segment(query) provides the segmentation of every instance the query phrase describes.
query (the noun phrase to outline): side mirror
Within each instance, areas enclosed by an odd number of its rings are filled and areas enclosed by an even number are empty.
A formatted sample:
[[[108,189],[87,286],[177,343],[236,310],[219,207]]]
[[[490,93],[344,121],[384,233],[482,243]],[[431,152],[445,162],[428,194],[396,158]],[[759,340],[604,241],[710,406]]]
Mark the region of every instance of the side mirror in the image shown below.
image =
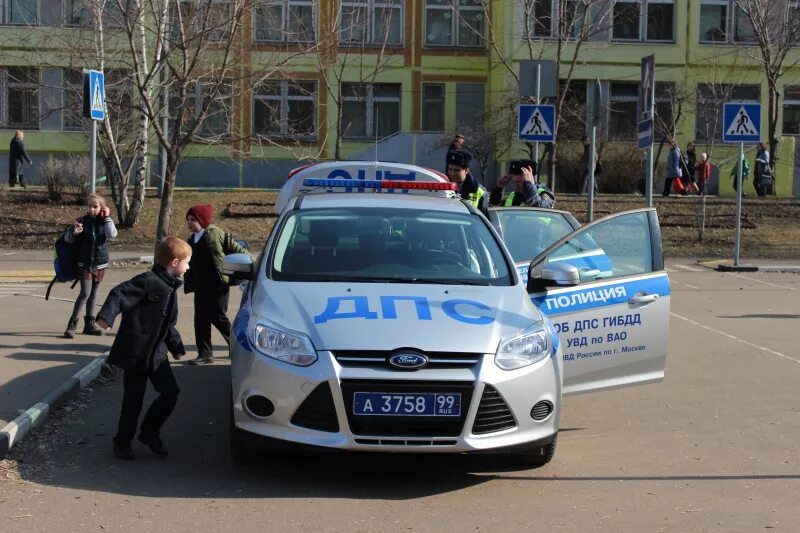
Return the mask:
[[[529,276],[527,288],[529,293],[538,292],[549,286],[572,286],[580,284],[580,273],[577,267],[568,263],[558,262],[553,263],[540,263],[536,265],[531,265],[529,269]]]
[[[222,267],[222,273],[233,277],[238,280],[250,280],[254,278],[254,266],[252,257],[248,254],[244,253],[238,253],[225,256]]]

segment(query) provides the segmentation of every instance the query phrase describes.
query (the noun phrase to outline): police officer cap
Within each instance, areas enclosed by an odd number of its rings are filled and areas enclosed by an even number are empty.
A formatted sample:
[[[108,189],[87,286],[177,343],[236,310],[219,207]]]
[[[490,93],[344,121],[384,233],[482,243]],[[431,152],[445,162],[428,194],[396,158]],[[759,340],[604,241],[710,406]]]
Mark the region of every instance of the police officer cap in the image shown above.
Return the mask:
[[[509,168],[509,174],[522,174],[522,167],[530,167],[533,174],[536,175],[537,173],[537,163],[532,160],[522,159],[524,160],[517,160],[511,161]]]
[[[447,152],[447,164],[451,164],[455,166],[459,166],[463,168],[469,168],[472,158],[472,156],[470,152],[462,150],[452,150]]]

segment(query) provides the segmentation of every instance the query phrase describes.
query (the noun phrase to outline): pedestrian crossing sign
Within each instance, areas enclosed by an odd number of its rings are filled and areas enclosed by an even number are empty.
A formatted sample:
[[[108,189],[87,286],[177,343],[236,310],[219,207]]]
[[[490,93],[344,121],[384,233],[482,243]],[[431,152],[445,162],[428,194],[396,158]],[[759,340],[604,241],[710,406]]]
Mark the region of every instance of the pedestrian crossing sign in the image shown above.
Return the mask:
[[[543,142],[552,142],[555,140],[554,129],[554,119],[555,113],[554,106],[550,105],[543,105],[521,104],[519,110],[519,139],[524,141]]]
[[[104,120],[105,116],[105,99],[104,76],[103,72],[94,70],[84,70],[84,88],[83,92],[84,106],[84,116],[96,120]]]
[[[744,103],[725,103],[723,110],[723,134],[722,138],[723,142],[737,143],[744,142],[756,142],[760,141],[761,118],[761,105],[757,103],[756,104]]]

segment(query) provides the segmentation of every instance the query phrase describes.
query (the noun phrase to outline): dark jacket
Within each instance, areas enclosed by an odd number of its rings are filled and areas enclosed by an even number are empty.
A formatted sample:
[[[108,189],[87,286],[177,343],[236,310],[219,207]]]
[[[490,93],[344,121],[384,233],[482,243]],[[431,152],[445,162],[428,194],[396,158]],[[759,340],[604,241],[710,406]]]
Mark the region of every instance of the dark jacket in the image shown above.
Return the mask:
[[[524,190],[522,194],[520,194],[514,191],[509,194],[504,201],[503,194],[504,189],[500,187],[494,187],[491,192],[489,203],[493,206],[508,205],[507,199],[511,197],[511,206],[528,205],[533,205],[536,194],[536,187],[531,183],[525,180],[524,185]]]
[[[109,294],[97,317],[111,325],[118,314],[122,313],[122,320],[108,357],[108,363],[126,370],[144,371],[156,369],[167,357],[167,349],[174,355],[183,355],[185,351],[180,335],[175,327],[178,314],[176,290],[182,285],[182,281],[168,273],[164,267],[157,265],[150,271],[140,274],[131,279],[116,286]]]
[[[9,172],[10,176],[16,176],[22,173],[23,162],[26,161],[30,164],[33,164],[25,149],[23,142],[14,135],[10,143],[9,152]]]
[[[65,237],[66,242],[75,243],[75,258],[78,268],[82,270],[93,271],[107,268],[109,261],[109,241],[117,236],[117,231],[112,219],[108,217],[102,219],[86,214],[78,220],[83,226],[83,233],[74,234],[74,225],[69,228]]]
[[[195,243],[193,234],[186,240],[192,248],[192,257],[189,263],[190,267],[185,276],[185,292],[189,293],[199,290],[207,289],[211,291],[216,291],[229,286],[229,276],[223,274],[221,270],[225,255],[235,253],[249,253],[244,248],[222,229],[210,223],[199,241]]]

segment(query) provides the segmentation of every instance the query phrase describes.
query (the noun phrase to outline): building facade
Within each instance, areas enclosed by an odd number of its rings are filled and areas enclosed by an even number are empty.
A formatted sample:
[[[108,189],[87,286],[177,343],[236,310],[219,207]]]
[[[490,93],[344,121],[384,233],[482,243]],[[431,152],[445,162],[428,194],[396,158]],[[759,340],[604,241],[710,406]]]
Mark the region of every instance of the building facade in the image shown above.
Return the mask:
[[[673,130],[680,145],[693,140],[720,165],[719,194],[733,195],[729,174],[735,147],[721,144],[721,108],[723,101],[762,102],[762,137],[766,141],[768,87],[752,27],[732,0],[252,0],[236,38],[237,68],[248,73],[266,73],[257,83],[233,83],[200,131],[216,142],[196,142],[187,152],[178,174],[178,184],[212,187],[279,187],[290,169],[308,160],[369,157],[376,152],[388,160],[407,160],[408,154],[393,148],[415,132],[440,133],[421,137],[431,151],[443,151],[456,130],[494,147],[492,156],[501,163],[521,156],[526,147],[516,140],[514,109],[519,100],[519,65],[526,60],[559,60],[558,77],[565,93],[558,143],[579,141],[596,109],[600,138],[609,150],[636,151],[636,120],[641,57],[654,53],[656,64],[656,112],[663,132]],[[91,19],[82,0],[0,0],[0,125],[9,139],[17,128],[26,131],[26,144],[34,159],[88,152],[88,139],[77,96],[82,66],[65,48],[72,34],[90,31]],[[798,196],[796,140],[800,132],[800,72],[789,68],[780,79],[776,187],[780,196]],[[124,67],[106,66],[110,93],[136,100]],[[202,103],[203,87],[199,84],[192,96]],[[214,0],[215,9],[225,10],[225,0]],[[600,81],[599,103],[592,87]],[[625,170],[635,176],[642,171],[636,167]],[[494,180],[494,168],[489,169],[486,180]],[[791,51],[786,64],[798,60]]]

